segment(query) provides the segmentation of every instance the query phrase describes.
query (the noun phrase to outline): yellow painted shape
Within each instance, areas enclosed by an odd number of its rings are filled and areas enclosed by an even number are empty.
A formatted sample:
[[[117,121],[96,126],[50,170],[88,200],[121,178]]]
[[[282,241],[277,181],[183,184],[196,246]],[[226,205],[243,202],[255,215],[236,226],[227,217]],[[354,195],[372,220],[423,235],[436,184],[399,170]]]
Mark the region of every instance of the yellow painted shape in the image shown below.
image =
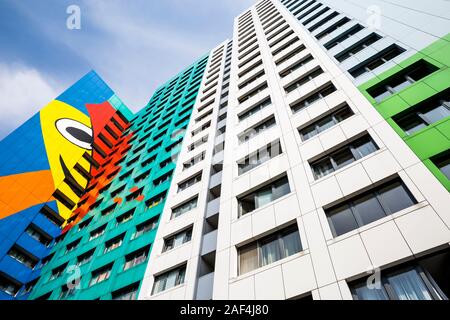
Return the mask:
[[[80,162],[84,153],[88,152],[91,156],[93,151],[84,149],[76,145],[69,141],[60,133],[56,127],[56,122],[61,119],[71,119],[79,122],[91,128],[91,122],[89,117],[77,109],[67,104],[60,101],[54,100],[41,110],[40,117],[43,138],[52,175],[55,189],[59,188],[63,192],[76,203],[79,199],[69,187],[64,187],[63,181],[65,177],[60,162],[60,156],[62,157],[67,167],[80,185],[86,187],[88,182],[73,169],[77,162]],[[64,219],[68,219],[71,215],[72,211],[66,208],[65,206],[58,202],[58,207],[59,213]]]

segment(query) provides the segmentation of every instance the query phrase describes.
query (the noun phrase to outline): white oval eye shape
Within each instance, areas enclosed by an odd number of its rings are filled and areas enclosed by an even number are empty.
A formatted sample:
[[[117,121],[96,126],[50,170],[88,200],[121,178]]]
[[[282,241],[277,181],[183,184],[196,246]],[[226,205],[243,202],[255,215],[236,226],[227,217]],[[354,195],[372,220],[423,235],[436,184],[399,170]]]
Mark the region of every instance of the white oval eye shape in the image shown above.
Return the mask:
[[[57,129],[61,134],[62,136],[72,143],[84,149],[91,150],[92,146],[93,134],[92,129],[81,123],[77,121],[70,119],[58,119],[55,124]]]

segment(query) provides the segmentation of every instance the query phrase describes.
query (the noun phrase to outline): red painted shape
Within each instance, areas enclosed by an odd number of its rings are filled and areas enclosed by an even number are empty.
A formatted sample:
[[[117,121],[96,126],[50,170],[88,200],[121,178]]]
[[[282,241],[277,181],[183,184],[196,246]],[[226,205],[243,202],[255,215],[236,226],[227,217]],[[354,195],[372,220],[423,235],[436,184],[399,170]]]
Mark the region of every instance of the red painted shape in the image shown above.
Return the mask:
[[[135,200],[139,202],[141,202],[145,199],[144,195],[139,195]]]
[[[123,151],[128,152],[131,148],[129,141],[133,136],[133,132],[121,138],[122,133],[111,121],[112,117],[126,130],[129,126],[116,114],[116,110],[107,102],[104,103],[96,105],[92,104],[86,105],[90,114],[92,124],[94,133],[94,142],[98,145],[102,145],[98,138],[98,134],[103,133],[106,137],[108,134],[105,129],[106,124],[118,134],[119,138],[115,139],[111,137],[111,142],[115,145],[111,150],[119,152],[108,152],[107,158],[102,158],[94,149],[93,154],[93,158],[100,164],[99,168],[91,167],[91,174],[94,178],[89,183],[90,191],[83,196],[79,201],[87,200],[75,210],[70,217],[75,219],[68,224],[63,228],[63,233],[65,233],[82,220],[90,210],[90,208],[98,199],[101,189],[108,185],[112,181],[116,175],[110,175],[122,167],[114,165],[126,154],[122,154]],[[120,205],[124,201],[120,197],[113,200]],[[104,149],[105,151],[110,149]]]
[[[106,101],[100,104],[86,104],[91,120],[92,127],[93,129],[94,137],[97,137],[98,135],[104,128],[116,112],[116,111],[111,105],[108,101]]]
[[[130,189],[130,193],[133,193],[139,189],[137,188],[139,187],[135,186]]]

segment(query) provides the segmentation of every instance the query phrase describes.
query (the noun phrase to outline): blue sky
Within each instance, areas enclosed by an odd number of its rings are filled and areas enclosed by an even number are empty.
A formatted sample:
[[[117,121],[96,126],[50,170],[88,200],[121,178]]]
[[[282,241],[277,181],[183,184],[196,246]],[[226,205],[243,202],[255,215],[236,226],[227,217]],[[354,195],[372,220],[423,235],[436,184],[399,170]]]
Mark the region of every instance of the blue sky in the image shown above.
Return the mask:
[[[253,0],[0,0],[0,139],[10,132],[91,69],[95,69],[131,109],[137,111],[144,106],[156,87],[224,40],[231,37],[234,17],[253,4]],[[66,26],[66,8],[73,3],[81,8],[81,30],[69,30]]]

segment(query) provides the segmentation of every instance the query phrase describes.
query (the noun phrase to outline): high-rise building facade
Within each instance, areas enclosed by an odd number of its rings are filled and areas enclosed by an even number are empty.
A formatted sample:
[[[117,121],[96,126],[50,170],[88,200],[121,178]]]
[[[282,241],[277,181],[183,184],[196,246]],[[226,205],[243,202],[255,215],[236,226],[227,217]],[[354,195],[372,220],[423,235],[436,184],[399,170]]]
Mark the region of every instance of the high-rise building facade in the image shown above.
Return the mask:
[[[62,228],[68,228],[67,220],[82,196],[89,180],[91,169],[97,164],[103,131],[108,130],[118,130],[111,122],[123,127],[132,114],[114,93],[95,72],[90,72],[80,80],[0,142],[0,299],[26,299],[31,291],[40,274],[42,265],[48,261],[48,254]]]
[[[41,276],[29,298],[34,299],[79,299],[83,300],[106,299],[136,299],[158,225],[161,212],[165,202],[180,148],[204,72],[208,58],[207,55],[156,90],[148,105],[134,116],[122,134],[107,136],[104,147],[105,157],[94,170],[87,189],[68,221],[72,228],[61,236],[51,252],[49,262],[42,270]]]
[[[441,0],[425,3],[420,1],[344,0],[262,0],[235,18],[232,39],[222,42],[207,55],[157,89],[146,108],[132,116],[121,103],[111,103],[118,111],[112,124],[97,130],[93,119],[94,139],[83,142],[92,144],[93,153],[83,173],[84,183],[77,189],[72,177],[65,173],[67,187],[78,196],[67,199],[67,191],[52,196],[64,204],[59,225],[48,232],[51,238],[38,263],[31,265],[16,254],[4,254],[6,258],[22,264],[32,276],[19,280],[0,262],[0,291],[7,297],[38,299],[184,299],[188,300],[229,299],[345,299],[408,299],[431,300],[448,299],[450,292],[450,95],[449,59],[450,55],[450,2]],[[69,105],[102,104],[103,99],[71,98]],[[2,188],[2,204],[15,203]],[[43,213],[62,210],[49,203]],[[65,130],[83,141],[83,133]],[[74,86],[75,92],[84,92],[83,88]]]
[[[218,82],[213,84],[205,77],[193,115],[188,131],[196,132],[204,128],[205,144],[198,142],[200,136],[186,136],[157,234],[139,299],[446,299],[449,295],[450,224],[448,183],[449,117],[448,33],[450,29],[448,16],[442,16],[450,7],[444,0],[431,4],[395,1],[368,1],[262,0],[236,18],[230,57],[223,48],[222,61],[210,61],[206,71]],[[381,280],[374,290],[365,283],[372,276]]]

